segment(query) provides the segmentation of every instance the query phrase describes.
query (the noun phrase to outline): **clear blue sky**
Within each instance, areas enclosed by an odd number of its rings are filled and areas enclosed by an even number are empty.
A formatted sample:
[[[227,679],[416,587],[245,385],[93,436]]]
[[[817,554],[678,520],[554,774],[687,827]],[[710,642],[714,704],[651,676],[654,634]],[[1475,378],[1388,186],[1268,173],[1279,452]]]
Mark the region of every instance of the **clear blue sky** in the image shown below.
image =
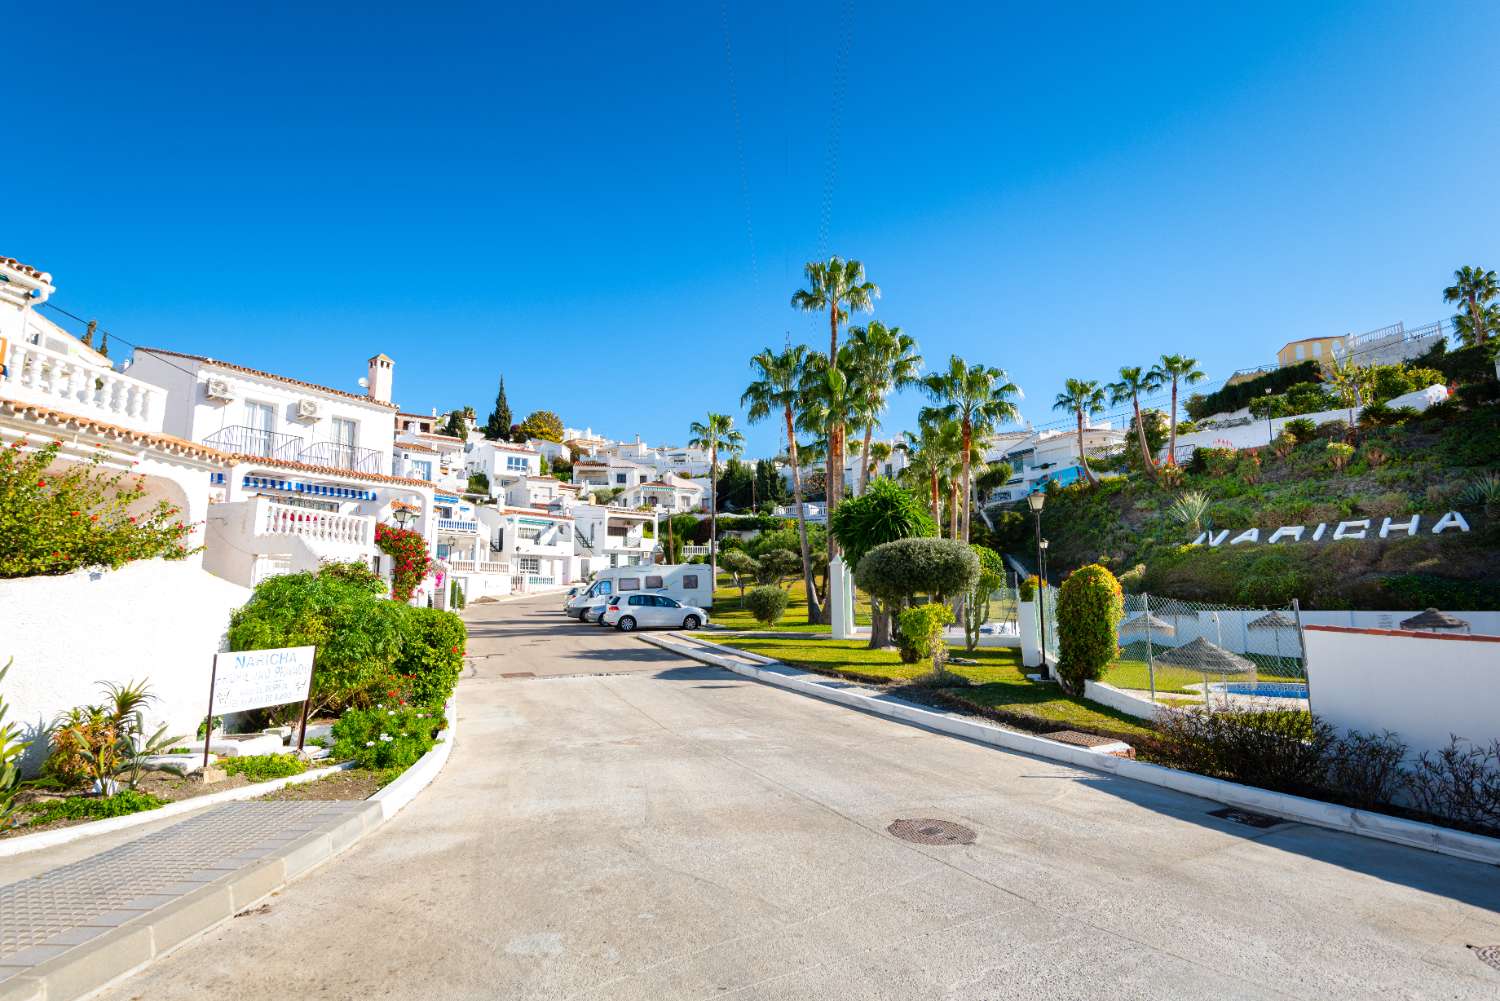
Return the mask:
[[[1103,379],[1168,350],[1194,354],[1213,377],[1268,360],[1285,339],[1445,317],[1440,291],[1458,264],[1500,265],[1500,79],[1496,4],[1267,4],[1257,13],[1217,13],[1201,3],[1143,13],[1104,3],[1048,12],[1045,5],[741,2],[727,4],[561,5],[550,11],[440,5],[368,7],[360,18],[288,5],[281,11],[158,5],[34,5],[10,33],[9,200],[1,252],[55,272],[58,303],[139,344],[175,347],[351,389],[375,351],[396,358],[396,397],[408,410],[470,404],[487,414],[502,369],[517,413],[544,406],[608,434],[680,442],[690,421],[712,408],[737,411],[750,353],[790,336],[819,344],[825,328],[787,306],[805,260],[831,252],[860,258],[885,292],[874,315],[915,335],[930,360],[953,353],[1006,368],[1027,393],[1023,414],[1042,423],[1065,376]],[[909,426],[921,398],[911,393],[892,406],[887,431]],[[752,454],[779,448],[774,426],[752,430]]]

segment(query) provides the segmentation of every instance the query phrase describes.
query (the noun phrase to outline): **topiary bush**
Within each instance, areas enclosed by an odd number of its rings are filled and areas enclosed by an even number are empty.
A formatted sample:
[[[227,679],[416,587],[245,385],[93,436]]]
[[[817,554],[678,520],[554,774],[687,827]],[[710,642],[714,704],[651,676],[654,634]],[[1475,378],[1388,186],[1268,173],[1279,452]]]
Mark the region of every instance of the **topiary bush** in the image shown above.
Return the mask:
[[[928,658],[932,659],[934,670],[940,670],[946,660],[946,646],[944,642],[944,628],[954,621],[953,612],[945,605],[934,602],[903,610],[898,617],[898,649],[902,663],[915,663]]]
[[[403,613],[402,646],[393,666],[395,673],[401,676],[408,701],[415,705],[441,710],[454,689],[462,669],[467,633],[462,620],[454,613],[432,609],[401,606]]]
[[[1123,591],[1118,581],[1105,566],[1092,564],[1078,569],[1065,580],[1060,589],[1057,602],[1057,623],[1060,659],[1057,666],[1060,683],[1072,694],[1082,696],[1086,680],[1097,680],[1118,652],[1118,625],[1124,613]]]
[[[786,609],[789,598],[788,592],[777,585],[763,585],[749,591],[745,599],[745,605],[759,622],[767,626],[774,625],[780,620]]]
[[[893,609],[903,607],[914,595],[927,594],[939,601],[966,593],[973,587],[980,573],[979,559],[968,545],[960,540],[932,538],[905,538],[873,547],[860,561],[854,574],[857,586],[883,601],[891,601]]]

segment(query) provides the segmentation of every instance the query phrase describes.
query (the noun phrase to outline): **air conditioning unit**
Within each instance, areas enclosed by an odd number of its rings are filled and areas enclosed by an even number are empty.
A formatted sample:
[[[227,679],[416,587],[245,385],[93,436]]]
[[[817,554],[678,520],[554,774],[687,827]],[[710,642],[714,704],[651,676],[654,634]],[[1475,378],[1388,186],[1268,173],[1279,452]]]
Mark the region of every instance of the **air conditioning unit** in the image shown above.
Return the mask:
[[[229,382],[224,379],[216,379],[210,378],[205,384],[205,395],[210,399],[224,401],[231,401],[235,399],[235,395]]]
[[[296,404],[296,415],[298,419],[307,420],[315,420],[319,415],[319,405],[316,400],[308,399],[299,399]]]

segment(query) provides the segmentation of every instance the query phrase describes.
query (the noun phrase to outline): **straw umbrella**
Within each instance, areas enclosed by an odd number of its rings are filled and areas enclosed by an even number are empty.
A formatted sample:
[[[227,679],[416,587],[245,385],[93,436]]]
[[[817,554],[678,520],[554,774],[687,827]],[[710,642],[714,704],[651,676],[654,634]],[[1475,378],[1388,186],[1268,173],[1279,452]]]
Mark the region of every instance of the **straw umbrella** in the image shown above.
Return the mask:
[[[1249,622],[1247,628],[1251,630],[1274,630],[1273,639],[1275,646],[1275,654],[1279,671],[1281,659],[1280,648],[1280,640],[1283,629],[1296,629],[1296,622],[1278,610],[1274,610]]]
[[[1199,636],[1189,642],[1164,653],[1157,658],[1161,662],[1197,668],[1204,672],[1235,675],[1255,672],[1255,664],[1246,658],[1231,652]]]
[[[1465,621],[1433,608],[1429,608],[1424,611],[1401,621],[1399,625],[1401,629],[1442,633],[1470,633],[1470,625]]]
[[[1141,612],[1127,618],[1121,625],[1119,629],[1119,635],[1138,632],[1143,633],[1149,632],[1167,635],[1175,635],[1176,627],[1171,623],[1149,613]]]

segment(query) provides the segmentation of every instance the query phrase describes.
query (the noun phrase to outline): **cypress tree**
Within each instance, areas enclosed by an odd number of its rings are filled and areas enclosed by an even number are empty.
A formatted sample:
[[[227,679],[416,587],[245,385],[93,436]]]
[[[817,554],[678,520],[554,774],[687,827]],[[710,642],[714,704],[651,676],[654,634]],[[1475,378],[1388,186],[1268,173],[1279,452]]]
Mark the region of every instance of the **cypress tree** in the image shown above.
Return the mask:
[[[509,436],[512,425],[512,414],[506,396],[503,374],[500,378],[494,409],[489,417],[484,429],[484,438],[494,441],[504,440]]]

